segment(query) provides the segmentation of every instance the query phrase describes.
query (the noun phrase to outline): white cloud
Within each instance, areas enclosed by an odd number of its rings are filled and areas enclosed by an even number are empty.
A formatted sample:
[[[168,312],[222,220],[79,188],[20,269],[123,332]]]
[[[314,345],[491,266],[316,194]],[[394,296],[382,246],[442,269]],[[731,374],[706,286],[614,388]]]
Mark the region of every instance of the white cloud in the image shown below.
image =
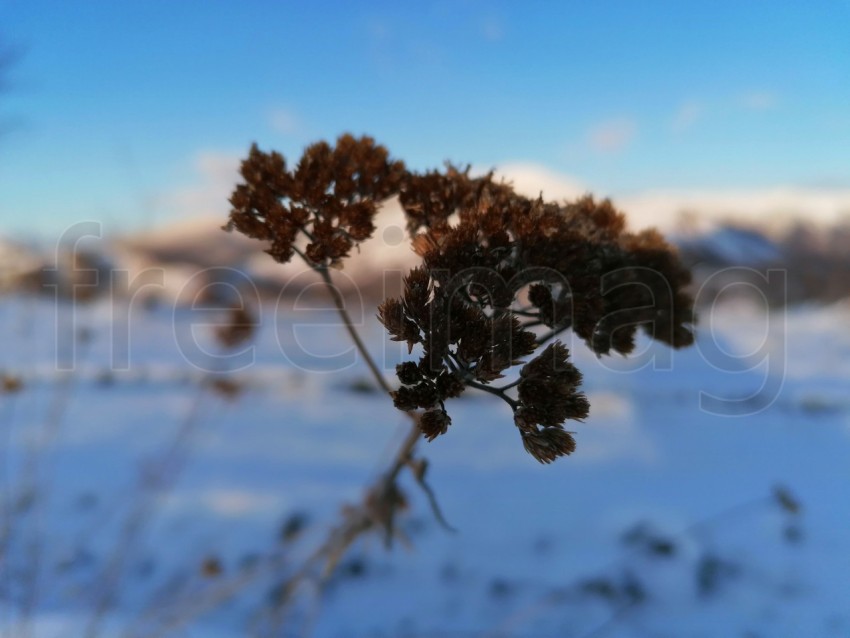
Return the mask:
[[[293,110],[286,108],[276,108],[270,112],[268,119],[270,125],[273,130],[284,135],[293,135],[299,133],[304,128],[301,120]]]
[[[587,192],[587,188],[574,178],[565,174],[558,173],[538,164],[523,162],[515,162],[502,165],[496,171],[496,177],[511,182],[517,192],[528,197],[538,197],[542,192],[544,199],[549,200],[575,199]]]
[[[824,224],[831,224],[850,217],[850,187],[830,188],[781,186],[770,188],[734,189],[679,189],[656,189],[612,197],[616,206],[626,214],[631,228],[637,230],[653,226],[666,230],[673,230],[685,223],[714,223],[730,220],[768,224],[779,228],[800,221]],[[504,164],[496,173],[497,177],[513,182],[515,189],[523,195],[536,198],[542,190],[545,200],[571,200],[589,192],[600,198],[611,196],[611,193],[597,192],[572,177],[533,163],[514,162]]]
[[[676,113],[671,123],[672,130],[676,133],[681,133],[691,128],[702,118],[705,109],[702,105],[696,102],[690,101],[682,104]]]
[[[229,153],[213,151],[202,151],[196,155],[194,162],[196,170],[203,180],[210,183],[233,182],[237,177],[240,160],[240,156],[233,153]]]
[[[774,108],[778,105],[778,100],[775,94],[764,91],[753,91],[744,94],[739,97],[738,102],[744,109],[755,111],[766,111]]]
[[[587,137],[589,145],[593,150],[600,153],[613,154],[621,152],[632,142],[636,135],[637,129],[635,122],[627,118],[618,118],[599,123],[590,129]]]
[[[779,186],[774,188],[725,190],[652,190],[626,196],[614,198],[615,204],[626,213],[633,229],[654,226],[664,229],[676,228],[686,221],[711,223],[730,220],[766,224],[779,228],[784,227],[797,221],[828,224],[850,217],[850,188],[836,189]]]
[[[850,187],[806,187],[779,185],[771,188],[731,189],[657,189],[612,196],[615,205],[626,214],[631,228],[635,230],[653,226],[666,230],[676,229],[685,222],[712,223],[730,220],[768,224],[780,228],[799,220],[823,224],[830,224],[850,217]],[[157,221],[173,221],[202,215],[225,219],[230,209],[228,200],[239,178],[238,169],[243,153],[207,151],[196,154],[194,161],[196,177],[193,182],[159,198]],[[542,192],[546,200],[572,200],[590,191],[599,198],[613,195],[597,191],[573,177],[531,162],[508,162],[499,167],[495,176],[512,182],[517,192],[530,197],[536,197]],[[404,221],[397,204],[393,201],[383,209],[377,221],[378,229],[373,240],[374,250],[365,245],[359,258],[353,260],[347,273],[357,277],[359,267],[372,268],[370,253],[383,266],[403,267],[413,258],[403,236]]]
[[[501,21],[493,17],[489,17],[481,23],[481,32],[484,38],[489,41],[494,42],[502,40],[504,36],[504,27]]]
[[[193,183],[185,185],[157,198],[158,207],[168,218],[207,215],[226,216],[230,209],[229,200],[233,189],[239,178],[238,170],[244,153],[231,153],[216,151],[202,151],[197,154],[193,161],[195,176]]]
[[[372,19],[367,23],[366,31],[372,40],[377,41],[383,41],[389,38],[392,30],[384,20]]]

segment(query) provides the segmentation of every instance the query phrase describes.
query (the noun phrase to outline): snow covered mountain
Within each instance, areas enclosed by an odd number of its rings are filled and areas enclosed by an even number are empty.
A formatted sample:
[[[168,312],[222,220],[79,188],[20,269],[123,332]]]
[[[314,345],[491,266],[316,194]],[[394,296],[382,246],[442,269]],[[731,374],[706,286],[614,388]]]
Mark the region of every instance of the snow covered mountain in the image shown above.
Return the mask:
[[[756,266],[779,263],[783,260],[782,248],[775,242],[757,230],[726,225],[719,225],[711,229],[697,233],[674,233],[668,238],[677,246],[689,262],[707,264],[718,266]]]
[[[260,297],[292,296],[311,289],[316,280],[312,272],[298,261],[278,265],[265,253],[266,243],[222,231],[223,218],[201,217],[171,224],[154,230],[90,242],[82,255],[66,255],[63,249],[42,253],[23,244],[6,241],[0,248],[0,286],[8,290],[60,283],[65,292],[74,282],[86,284],[88,293],[134,294],[142,298],[180,305],[190,304],[203,293],[213,299],[225,295],[227,286],[252,289]],[[844,249],[850,228],[846,223],[817,227],[803,220],[782,228],[689,218],[666,234],[679,249],[685,264],[694,270],[697,286],[728,268],[750,269],[748,283],[763,278],[768,268],[785,270],[791,296],[780,303],[813,300],[834,301],[850,294],[850,263]],[[404,217],[397,201],[391,200],[378,212],[375,235],[355,249],[343,270],[334,274],[337,284],[345,294],[358,294],[373,300],[382,299],[398,290],[402,276],[417,262],[407,240]],[[127,290],[113,288],[109,270],[121,272],[120,281],[132,284]],[[89,280],[91,268],[97,270],[96,285]]]

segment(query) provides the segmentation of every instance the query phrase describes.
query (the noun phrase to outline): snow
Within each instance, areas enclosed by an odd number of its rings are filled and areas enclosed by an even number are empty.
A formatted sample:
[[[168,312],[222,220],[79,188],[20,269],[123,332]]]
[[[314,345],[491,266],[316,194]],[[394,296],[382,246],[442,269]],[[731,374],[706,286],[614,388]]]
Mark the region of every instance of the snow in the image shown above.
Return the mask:
[[[702,259],[709,259],[716,264],[743,267],[754,267],[766,264],[776,263],[782,259],[782,249],[757,231],[721,225],[715,228],[703,229],[697,233],[675,233],[667,239],[687,253],[698,255]]]
[[[574,426],[579,450],[547,467],[524,452],[507,407],[491,396],[472,393],[448,403],[453,422],[448,434],[420,448],[430,463],[428,479],[456,533],[445,532],[432,518],[424,495],[406,478],[403,486],[412,503],[400,522],[411,543],[386,551],[376,536],[356,544],[316,609],[309,591],[302,592],[306,606],[290,620],[322,637],[399,636],[705,636],[850,636],[850,462],[850,334],[850,305],[800,307],[766,314],[756,307],[719,305],[700,320],[698,346],[679,351],[642,341],[634,358],[598,358],[568,338],[592,405],[591,418]],[[117,596],[99,627],[101,635],[143,635],[156,613],[202,601],[220,583],[250,572],[256,562],[280,553],[278,569],[262,573],[233,600],[164,635],[241,636],[251,632],[272,588],[318,543],[345,501],[356,501],[404,435],[407,421],[380,394],[363,390],[369,374],[328,312],[263,308],[263,327],[248,357],[211,363],[215,348],[192,313],[132,306],[126,331],[106,300],[72,310],[44,300],[6,297],[0,307],[0,328],[5,336],[0,371],[22,377],[20,393],[0,395],[3,529],[9,530],[0,569],[0,628],[8,635],[83,635],[105,585]],[[404,346],[388,341],[368,308],[361,329],[387,373],[406,355]],[[204,385],[211,366],[230,365],[244,390],[235,401],[217,395]],[[156,474],[179,431],[182,438],[166,485],[145,488],[144,469]],[[278,540],[281,523],[303,513],[308,525],[302,538],[288,545]],[[803,507],[797,515],[782,508],[774,491],[781,485]],[[222,575],[204,578],[200,567],[209,556],[221,561]],[[148,521],[127,538],[126,523],[141,508]],[[30,502],[20,502],[26,477],[38,479]],[[113,580],[105,578],[108,564],[120,565]],[[71,338],[85,328],[90,339]]]
[[[535,198],[542,193],[547,200],[574,199],[588,192],[598,193],[611,198],[617,207],[628,214],[630,228],[637,230],[654,227],[669,233],[688,226],[707,224],[714,225],[733,221],[739,224],[768,228],[775,233],[782,234],[799,223],[804,222],[825,228],[846,222],[850,213],[850,190],[845,186],[821,186],[779,185],[764,187],[732,189],[705,189],[661,188],[615,193],[601,193],[598,187],[584,185],[572,175],[557,172],[533,162],[509,162],[497,168],[496,177],[512,183],[515,190],[525,196]],[[489,167],[477,167],[473,174],[482,175],[488,173]]]

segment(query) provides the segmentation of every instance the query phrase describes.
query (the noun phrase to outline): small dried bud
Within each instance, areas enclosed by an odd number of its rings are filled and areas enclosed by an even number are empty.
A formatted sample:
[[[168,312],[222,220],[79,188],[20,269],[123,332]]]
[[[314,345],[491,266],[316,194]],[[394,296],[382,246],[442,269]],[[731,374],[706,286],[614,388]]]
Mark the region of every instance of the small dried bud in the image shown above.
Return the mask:
[[[23,387],[23,383],[20,377],[4,373],[5,374],[0,375],[0,392],[8,394],[13,394],[19,392]]]
[[[535,431],[521,431],[523,444],[527,452],[533,456],[540,462],[544,464],[550,463],[559,457],[571,454],[576,448],[575,440],[570,433],[558,427],[548,427]]]
[[[219,576],[223,573],[223,567],[220,560],[214,556],[209,556],[203,560],[200,571],[203,576],[207,578],[215,578]]]
[[[243,393],[243,386],[236,381],[228,378],[221,377],[217,377],[210,382],[209,385],[213,392],[228,401],[234,401]]]
[[[307,527],[309,523],[309,517],[303,512],[294,512],[285,519],[280,528],[279,533],[279,538],[282,543],[291,543],[298,539]]]
[[[408,412],[418,409],[418,403],[416,393],[411,387],[403,386],[401,388],[391,393],[394,405],[397,409]]]
[[[522,431],[528,431],[538,424],[543,426],[558,427],[567,419],[585,419],[589,412],[589,404],[585,396],[576,390],[581,381],[581,373],[568,361],[569,351],[560,342],[555,342],[521,369],[518,390],[520,405],[515,414],[515,422]]]
[[[413,345],[421,341],[419,327],[406,315],[404,307],[400,301],[395,299],[387,299],[378,307],[378,318],[390,334],[393,341],[404,341],[408,343],[408,350],[412,351]]]
[[[395,406],[399,409],[405,411],[411,411],[418,408],[429,409],[438,403],[440,398],[436,389],[432,382],[425,380],[421,380],[418,384],[411,386],[403,386],[391,394],[393,398]]]
[[[396,366],[397,375],[400,382],[406,385],[411,385],[421,381],[422,375],[416,363],[412,362],[405,362]]]
[[[451,421],[449,416],[444,410],[429,410],[422,414],[419,421],[419,426],[424,436],[430,441],[434,439],[438,436],[446,433]]]
[[[790,514],[795,515],[799,513],[802,508],[799,501],[785,486],[778,485],[773,488],[773,495],[776,501],[783,510]]]
[[[430,277],[426,269],[422,268],[414,268],[405,278],[404,283],[405,287],[404,300],[408,312],[415,314],[420,314],[425,312],[429,299],[431,290],[430,281]]]
[[[255,334],[258,324],[258,320],[248,308],[244,307],[234,307],[230,309],[227,323],[216,327],[215,334],[216,339],[223,348],[231,350],[251,340]]]
[[[335,148],[321,141],[308,147],[294,170],[288,170],[284,158],[278,153],[263,153],[254,144],[241,168],[244,183],[237,185],[231,198],[232,209],[226,230],[235,229],[250,237],[270,241],[269,255],[281,263],[289,261],[296,250],[295,243],[301,233],[308,242],[302,253],[310,263],[317,266],[338,266],[355,245],[369,238],[375,230],[373,220],[378,204],[398,191],[406,174],[403,163],[390,159],[388,151],[369,137],[356,138],[348,134],[338,137]]]
[[[439,375],[436,380],[437,386],[439,393],[442,398],[455,398],[461,395],[465,388],[464,381],[454,373],[444,370]]]

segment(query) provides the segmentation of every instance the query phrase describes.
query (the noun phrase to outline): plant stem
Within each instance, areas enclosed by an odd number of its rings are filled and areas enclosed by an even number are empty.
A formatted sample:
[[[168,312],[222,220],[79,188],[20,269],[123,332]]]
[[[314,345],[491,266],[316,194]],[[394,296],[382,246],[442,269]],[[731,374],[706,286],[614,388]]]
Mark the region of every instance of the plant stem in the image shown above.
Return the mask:
[[[462,364],[460,360],[450,352],[446,361],[453,372],[461,375],[465,384],[469,387],[489,393],[499,397],[509,404],[514,411],[520,403],[507,395],[505,391],[519,384],[520,380],[517,380],[502,387],[494,387],[474,381],[472,374],[466,365]]]
[[[518,406],[519,402],[513,399],[506,394],[503,389],[490,386],[467,379],[463,382],[465,382],[467,386],[492,394],[501,398],[511,406],[515,411]]]
[[[375,499],[379,501],[392,493],[400,471],[411,462],[416,445],[421,436],[416,412],[406,412],[412,423],[404,439],[397,449],[389,466],[365,491],[363,499],[339,524],[331,529],[323,542],[304,560],[300,566],[286,581],[293,588],[319,570],[319,574],[315,576],[320,590],[344,554],[360,535],[385,522],[377,518],[373,509]],[[230,598],[250,584],[265,570],[261,569],[249,575],[241,575],[232,581],[225,581],[220,588],[207,597],[194,602],[189,609],[181,608],[180,604],[175,605],[176,615],[164,617],[154,636],[164,635],[184,625],[193,618]],[[368,351],[356,329],[346,308],[344,298],[333,282],[328,267],[314,265],[296,248],[298,255],[320,275],[344,325],[355,346],[366,362],[376,383],[389,395],[392,389]],[[437,519],[450,530],[442,515],[433,494],[425,483],[420,478],[418,482],[426,494]],[[290,602],[286,598],[277,601],[277,613]]]
[[[333,301],[349,335],[368,366],[376,383],[387,393],[391,393],[392,389],[375,362],[355,328],[345,305],[344,299],[338,288],[333,284],[328,268],[323,266],[314,268],[320,275]],[[412,412],[405,412],[412,421],[412,425],[407,435],[397,450],[392,463],[383,476],[381,481],[385,486],[393,482],[411,457],[421,433],[418,423],[418,416]]]
[[[387,382],[374,360],[369,353],[354,326],[351,318],[346,308],[344,299],[338,288],[334,285],[327,267],[322,266],[314,268],[322,278],[326,288],[333,300],[340,316],[347,331],[359,352],[364,359],[371,372],[373,377],[378,384],[386,393],[390,393],[392,389]]]

